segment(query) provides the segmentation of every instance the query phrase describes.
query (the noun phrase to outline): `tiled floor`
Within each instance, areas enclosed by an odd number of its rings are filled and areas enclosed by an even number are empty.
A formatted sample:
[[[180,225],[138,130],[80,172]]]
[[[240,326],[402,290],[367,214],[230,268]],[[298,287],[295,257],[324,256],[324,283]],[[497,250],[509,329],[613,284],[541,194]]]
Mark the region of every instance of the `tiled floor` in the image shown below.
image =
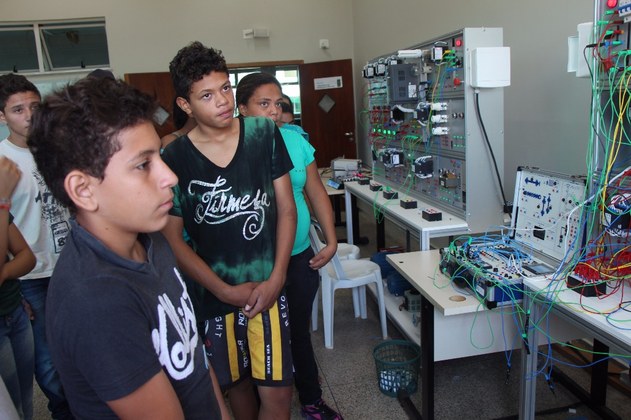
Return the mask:
[[[320,371],[321,381],[325,400],[348,420],[362,419],[395,420],[409,418],[396,400],[379,392],[375,365],[372,354],[373,348],[382,341],[375,301],[369,298],[368,319],[356,319],[353,315],[351,294],[349,290],[339,290],[336,294],[335,303],[334,350],[324,349],[321,315],[319,329],[311,335]],[[435,419],[498,419],[516,415],[518,411],[520,351],[438,362],[435,367]],[[550,390],[544,379],[539,377],[537,389],[537,411],[552,410],[551,414],[538,414],[537,419],[598,419],[599,417],[583,405],[577,404],[578,399],[560,385],[555,386],[554,392]],[[363,208],[360,213],[362,232],[370,241],[368,245],[362,246],[362,257],[368,257],[374,253],[374,229],[372,208]],[[631,399],[609,386],[608,391],[608,405],[623,418],[631,418]],[[386,245],[405,245],[405,235],[393,225],[386,225]],[[37,390],[35,419],[49,419],[42,394]],[[566,369],[578,382],[586,384],[588,376],[584,369]],[[294,396],[291,419],[301,419],[298,402]],[[390,338],[400,338],[398,331],[389,322],[388,327]],[[509,356],[512,363],[511,375],[507,378],[506,371],[506,361]],[[418,392],[412,396],[412,401],[420,410],[420,396]],[[346,232],[340,227],[339,236],[344,237]],[[576,407],[568,410],[570,404]]]

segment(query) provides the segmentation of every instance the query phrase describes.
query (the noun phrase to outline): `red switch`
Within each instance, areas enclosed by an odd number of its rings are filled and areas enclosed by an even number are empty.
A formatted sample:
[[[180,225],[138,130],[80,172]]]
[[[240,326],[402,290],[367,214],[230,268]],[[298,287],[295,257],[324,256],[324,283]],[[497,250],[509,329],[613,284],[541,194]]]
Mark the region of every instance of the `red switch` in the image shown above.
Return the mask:
[[[459,77],[454,77],[453,81],[454,87],[458,86],[462,83],[461,79],[457,78]]]
[[[616,0],[607,0],[607,6],[611,9],[616,8],[618,1]]]

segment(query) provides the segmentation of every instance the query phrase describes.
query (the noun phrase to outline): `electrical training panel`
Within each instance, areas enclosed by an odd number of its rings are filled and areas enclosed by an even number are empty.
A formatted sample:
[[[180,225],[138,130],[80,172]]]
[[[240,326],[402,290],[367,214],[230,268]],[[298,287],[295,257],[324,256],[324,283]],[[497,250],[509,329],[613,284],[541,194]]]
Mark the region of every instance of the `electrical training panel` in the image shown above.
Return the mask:
[[[441,249],[441,271],[450,276],[456,285],[470,289],[489,308],[514,304],[523,298],[523,277],[552,275],[569,262],[575,260],[582,250],[583,240],[581,233],[584,222],[582,215],[586,185],[586,177],[576,177],[530,168],[519,168],[517,172],[513,212],[513,224],[506,234],[459,238],[448,247]]]
[[[466,28],[459,31],[373,59],[364,67],[363,75],[366,82],[368,133],[372,154],[374,180],[466,220],[472,232],[483,232],[494,226],[502,226],[505,200],[499,184],[504,170],[503,87],[510,83],[509,50],[503,46],[503,32],[501,28]]]
[[[517,172],[513,214],[513,226],[511,238],[527,246],[532,253],[542,258],[554,261],[557,265],[567,258],[569,252],[573,253],[582,247],[581,234],[583,228],[581,219],[583,202],[585,195],[586,181],[585,177],[563,175],[530,168],[519,168]]]
[[[587,159],[591,201],[586,209],[587,229],[584,255],[576,264],[573,272],[567,276],[567,285],[583,295],[604,297],[612,291],[619,290],[631,277],[631,152],[629,111],[631,64],[631,1],[597,1],[595,9],[593,37],[585,48],[585,55],[589,62],[592,79],[592,97],[591,136]]]

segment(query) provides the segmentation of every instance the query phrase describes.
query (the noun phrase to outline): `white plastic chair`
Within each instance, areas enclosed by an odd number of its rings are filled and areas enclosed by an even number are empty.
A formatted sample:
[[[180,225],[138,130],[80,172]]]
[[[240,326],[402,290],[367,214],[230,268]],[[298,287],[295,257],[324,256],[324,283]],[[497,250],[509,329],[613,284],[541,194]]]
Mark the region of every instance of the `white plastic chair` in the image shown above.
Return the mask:
[[[365,285],[360,288],[353,288],[353,301],[355,317],[359,317],[361,315],[365,320],[366,316]],[[339,242],[337,249],[337,255],[340,260],[359,259],[360,255],[360,248],[356,245],[343,242]],[[319,296],[321,288],[318,288],[312,306],[312,316],[311,321],[312,327],[312,331],[316,331],[318,328]],[[321,230],[319,223],[314,218],[310,222],[316,226],[316,232],[314,238],[317,244],[317,250],[322,249],[325,245],[318,234]],[[316,253],[318,252],[312,243],[312,247]]]
[[[343,288],[353,288],[354,311],[357,318],[360,314],[363,319],[367,318],[366,308],[365,285],[372,283],[376,284],[382,334],[383,339],[387,339],[387,323],[385,307],[383,284],[379,265],[369,260],[351,259],[341,260],[337,253],[324,267],[320,268],[323,320],[324,328],[325,348],[333,349],[334,301],[335,290]],[[319,238],[316,224],[312,223],[310,230],[310,238],[312,247],[317,254],[323,245]],[[317,307],[314,316],[312,312],[312,327],[314,317],[317,325]]]

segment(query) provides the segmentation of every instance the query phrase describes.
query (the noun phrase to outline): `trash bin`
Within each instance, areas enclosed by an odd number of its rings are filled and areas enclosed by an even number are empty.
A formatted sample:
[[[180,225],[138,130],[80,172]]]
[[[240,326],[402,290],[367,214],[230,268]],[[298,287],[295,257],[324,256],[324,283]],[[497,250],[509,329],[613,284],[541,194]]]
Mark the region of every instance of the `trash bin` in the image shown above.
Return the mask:
[[[420,347],[412,342],[404,340],[390,340],[379,344],[373,349],[373,355],[375,362],[379,389],[384,394],[393,397],[397,397],[398,393],[402,392],[406,395],[410,395],[417,391],[418,387],[418,376],[420,368]]]

